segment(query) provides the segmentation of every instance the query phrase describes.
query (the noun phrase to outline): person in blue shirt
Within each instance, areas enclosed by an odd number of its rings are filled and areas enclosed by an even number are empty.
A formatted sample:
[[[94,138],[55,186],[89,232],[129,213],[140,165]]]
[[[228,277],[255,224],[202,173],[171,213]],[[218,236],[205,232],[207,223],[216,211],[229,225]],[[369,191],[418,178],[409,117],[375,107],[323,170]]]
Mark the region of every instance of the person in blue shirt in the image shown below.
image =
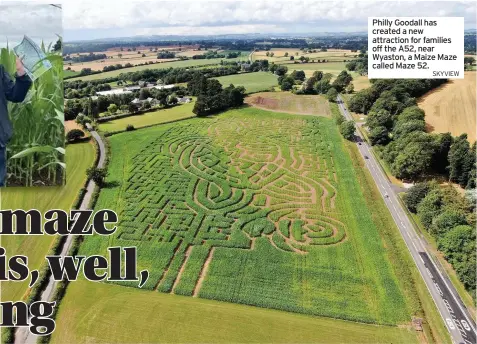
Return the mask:
[[[18,103],[23,102],[32,82],[26,73],[23,65],[21,59],[17,58],[16,61],[16,69],[15,80],[14,82],[9,74],[5,69],[4,66],[0,65],[0,187],[5,186],[6,173],[7,169],[6,160],[6,146],[13,134],[12,125],[9,118],[7,103],[8,101]]]

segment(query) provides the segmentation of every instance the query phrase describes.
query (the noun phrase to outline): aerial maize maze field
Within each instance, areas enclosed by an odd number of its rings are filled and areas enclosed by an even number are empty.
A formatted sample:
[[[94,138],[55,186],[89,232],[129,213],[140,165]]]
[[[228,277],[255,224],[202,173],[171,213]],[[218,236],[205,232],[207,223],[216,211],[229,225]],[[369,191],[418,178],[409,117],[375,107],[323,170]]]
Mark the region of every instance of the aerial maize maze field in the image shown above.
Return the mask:
[[[108,183],[109,187],[102,189],[96,207],[117,210],[120,221],[117,232],[111,237],[92,236],[85,239],[80,254],[102,253],[109,245],[138,246],[138,269],[149,269],[150,277],[144,288],[157,291],[252,305],[314,315],[320,315],[371,323],[395,325],[409,323],[411,316],[407,299],[400,287],[377,228],[373,222],[357,181],[349,155],[334,123],[328,118],[282,114],[250,108],[229,111],[212,118],[196,118],[112,136]]]

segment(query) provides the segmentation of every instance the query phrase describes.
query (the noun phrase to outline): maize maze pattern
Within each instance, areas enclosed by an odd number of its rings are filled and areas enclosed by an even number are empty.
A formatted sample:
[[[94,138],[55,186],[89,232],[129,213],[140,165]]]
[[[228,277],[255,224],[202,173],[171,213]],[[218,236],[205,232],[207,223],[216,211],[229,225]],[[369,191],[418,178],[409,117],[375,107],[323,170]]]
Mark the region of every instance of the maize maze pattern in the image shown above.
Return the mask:
[[[173,127],[158,134],[135,156],[126,173],[127,180],[123,197],[127,202],[120,215],[119,240],[173,243],[175,248],[165,269],[155,287],[161,291],[197,295],[216,247],[226,247],[242,249],[253,249],[257,237],[264,236],[276,249],[296,254],[306,254],[310,247],[324,245],[335,245],[346,239],[346,227],[335,208],[337,179],[331,154],[327,143],[320,139],[320,127],[311,119],[251,119],[244,120],[229,118],[193,122]],[[196,271],[185,291],[176,290],[193,248],[202,245],[199,262]]]

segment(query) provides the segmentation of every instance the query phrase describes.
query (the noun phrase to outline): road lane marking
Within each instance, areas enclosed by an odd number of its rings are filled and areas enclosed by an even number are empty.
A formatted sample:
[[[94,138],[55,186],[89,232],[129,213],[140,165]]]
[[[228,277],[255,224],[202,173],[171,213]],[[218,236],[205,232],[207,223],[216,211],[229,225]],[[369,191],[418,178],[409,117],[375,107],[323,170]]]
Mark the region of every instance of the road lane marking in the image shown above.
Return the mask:
[[[384,180],[388,183],[383,171],[379,168],[377,168],[379,171],[376,170],[377,162],[375,161],[374,156],[365,160],[369,160],[369,165],[367,165],[370,170],[373,169],[375,174],[371,173],[373,178],[377,184],[379,183],[382,187],[382,180]],[[445,285],[456,302],[463,314],[466,319],[468,320],[467,314],[463,311],[458,299],[455,296],[453,292],[449,287],[446,280],[442,275],[440,271],[436,267],[436,270],[440,278],[443,280]],[[390,200],[394,208],[396,215],[392,211],[391,214],[397,225],[396,217],[401,220],[401,215],[403,215],[411,225],[413,227],[406,214],[402,208],[398,211],[392,200]],[[348,119],[353,120],[350,114],[348,113],[346,108],[340,97],[338,96],[340,108],[345,115]],[[398,226],[398,227],[402,233],[403,229],[408,235],[411,239],[411,242],[414,247],[416,251],[419,251],[416,246],[409,233],[411,229],[407,230],[405,225],[401,221],[402,227]],[[428,253],[425,246],[420,238],[417,239],[416,243],[422,247],[422,251]],[[366,143],[365,144],[363,150],[366,151],[365,149],[370,150]],[[440,313],[443,318],[444,317],[440,308],[438,307]],[[426,283],[426,286],[430,292],[430,286]],[[436,299],[433,298],[433,300],[437,307]],[[435,268],[435,265],[431,258],[429,258],[434,266]],[[358,136],[362,138],[362,137],[358,130]],[[471,326],[475,331],[472,321]],[[364,155],[362,151],[360,149],[360,154]],[[470,343],[470,342],[464,339],[466,343]],[[414,259],[415,264],[417,265],[417,261]],[[413,233],[417,230],[413,228]],[[358,127],[356,123],[354,127]],[[392,190],[393,197],[395,196]],[[422,257],[420,257],[423,262],[424,263]]]

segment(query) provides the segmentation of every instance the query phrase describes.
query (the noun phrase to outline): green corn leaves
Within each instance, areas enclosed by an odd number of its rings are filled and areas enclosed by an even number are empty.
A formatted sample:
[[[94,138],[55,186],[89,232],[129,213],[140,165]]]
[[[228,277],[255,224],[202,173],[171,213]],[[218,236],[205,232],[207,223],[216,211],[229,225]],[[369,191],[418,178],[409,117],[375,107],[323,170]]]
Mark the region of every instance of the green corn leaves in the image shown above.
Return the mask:
[[[14,134],[7,148],[8,163],[7,168],[7,185],[29,186],[38,185],[62,185],[65,180],[65,156],[63,81],[63,61],[60,53],[51,53],[45,50],[45,44],[40,45],[53,67],[33,83],[27,96],[23,102],[18,104],[9,103],[9,115],[13,126]],[[13,78],[15,71],[15,56],[12,50],[3,47],[0,51],[0,62]]]

